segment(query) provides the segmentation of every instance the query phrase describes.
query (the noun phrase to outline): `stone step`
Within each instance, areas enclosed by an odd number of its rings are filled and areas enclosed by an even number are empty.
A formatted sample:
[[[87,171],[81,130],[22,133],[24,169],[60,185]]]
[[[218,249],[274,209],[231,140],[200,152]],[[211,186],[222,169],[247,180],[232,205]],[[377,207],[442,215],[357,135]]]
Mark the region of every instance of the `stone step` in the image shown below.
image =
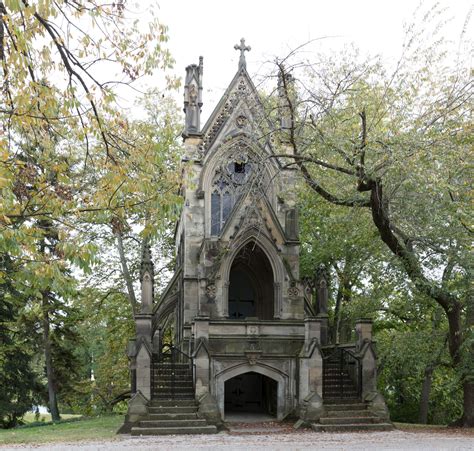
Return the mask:
[[[186,394],[173,394],[175,395],[168,393],[152,393],[152,395],[153,399],[157,400],[164,399],[168,399],[172,397],[177,400],[181,400],[192,401],[194,398],[195,400],[194,393]]]
[[[335,377],[333,378],[325,378],[323,382],[325,385],[333,383],[334,384],[339,384],[343,383],[352,385],[356,385],[355,384],[350,378],[340,377]]]
[[[183,413],[195,413],[197,409],[197,407],[195,406],[167,406],[166,409],[166,414]],[[155,414],[164,413],[162,407],[149,407],[148,410],[150,414]]]
[[[366,416],[367,417],[371,416],[371,413],[367,410],[362,409],[358,410],[330,410],[328,409],[329,405],[326,405],[326,411],[325,416],[326,418],[331,417],[335,417],[339,418],[344,417],[362,417]]]
[[[339,432],[362,431],[388,431],[393,430],[393,425],[389,423],[380,423],[378,424],[333,424],[329,425],[317,424],[312,424],[311,427],[315,432]]]
[[[327,370],[325,371],[324,372],[324,378],[333,377],[350,377],[350,374],[347,372],[343,372],[336,370]]]
[[[161,389],[159,390],[165,389],[169,389],[171,390],[172,388],[181,390],[184,389],[188,389],[193,390],[194,386],[191,382],[191,384],[188,383],[184,384],[172,384],[168,381],[165,382],[167,383],[156,383],[153,385],[154,389]]]
[[[151,371],[154,374],[188,374],[192,375],[193,374],[193,370],[188,368],[179,368],[175,369],[169,368],[152,368]]]
[[[154,390],[152,393],[152,397],[156,399],[167,399],[171,398],[178,399],[193,399],[194,397],[194,391],[192,390],[181,391],[175,390],[176,391],[168,390]]]
[[[152,379],[155,384],[167,384],[172,385],[170,384],[181,385],[193,385],[193,381],[192,379],[188,379],[169,377],[156,377]]]
[[[323,390],[323,396],[326,397],[330,397],[335,398],[340,397],[344,398],[345,397],[351,397],[349,398],[357,397],[357,392],[358,391],[347,388],[345,389],[327,389]]]
[[[152,421],[167,420],[173,420],[171,421],[178,420],[193,420],[198,419],[197,413],[176,413],[178,414],[171,413],[167,413],[163,409],[163,413],[159,414],[148,414],[147,418]]]
[[[377,423],[379,419],[373,416],[352,416],[344,417],[321,417],[319,421],[322,424],[328,425],[341,424],[372,424]]]
[[[155,380],[158,379],[170,379],[178,381],[192,381],[193,379],[193,375],[191,374],[183,374],[163,373],[156,373],[151,375],[151,378]]]
[[[177,420],[179,419],[167,420],[143,420],[139,422],[139,427],[148,428],[155,428],[174,427],[187,427],[206,426],[207,424],[205,419],[200,419],[197,418],[193,419],[183,419]]]
[[[195,399],[190,399],[178,400],[170,398],[163,398],[163,399],[156,400],[158,399],[152,399],[149,404],[150,407],[159,407],[180,406],[197,406]]]
[[[352,386],[348,386],[333,385],[329,386],[324,386],[323,388],[323,392],[326,393],[334,393],[336,394],[342,392],[346,393],[350,392],[354,392],[355,396],[357,396],[357,390]]]
[[[327,407],[332,405],[346,403],[352,403],[352,398],[346,398],[339,396],[323,396],[324,405]],[[353,408],[353,410],[357,410],[361,408],[362,407],[356,407],[358,408]],[[342,410],[346,410],[344,409],[339,409]]]
[[[348,387],[355,388],[355,385],[352,383],[341,383],[333,382],[331,383],[325,383],[324,386],[326,388],[331,388],[344,387]]]
[[[336,398],[332,400],[324,400],[324,405],[327,411],[352,410],[366,410],[367,407],[366,404],[362,403],[357,399],[347,399],[347,400]]]
[[[160,385],[156,386],[156,384],[153,388],[153,391],[157,392],[158,391],[162,392],[179,393],[187,393],[189,392],[194,393],[194,387],[182,386],[178,387],[174,387],[170,385]],[[172,396],[169,397],[172,398]]]
[[[152,379],[168,379],[174,381],[181,381],[185,382],[194,380],[193,379],[193,375],[191,374],[182,375],[176,374],[167,374],[157,373],[153,375]]]
[[[346,396],[350,393],[352,393],[355,398],[357,395],[357,391],[352,388],[348,387],[327,387],[323,389],[323,393],[330,394],[330,393],[336,395],[336,396],[340,394]]]
[[[145,428],[137,427],[133,427],[131,430],[131,436],[149,435],[170,435],[193,434],[206,434],[217,433],[217,428],[213,425],[205,425],[207,426],[185,427],[149,427]]]
[[[180,370],[185,369],[189,370],[191,369],[189,363],[173,363],[175,364],[169,363],[152,363],[151,369],[156,370],[163,370],[161,369],[170,370]]]

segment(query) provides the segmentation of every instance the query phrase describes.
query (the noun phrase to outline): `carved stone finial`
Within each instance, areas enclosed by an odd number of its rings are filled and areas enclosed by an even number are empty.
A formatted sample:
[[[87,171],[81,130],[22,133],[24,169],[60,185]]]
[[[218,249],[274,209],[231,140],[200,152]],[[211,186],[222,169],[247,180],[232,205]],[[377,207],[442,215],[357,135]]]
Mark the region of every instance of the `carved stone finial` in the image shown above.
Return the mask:
[[[291,115],[290,102],[294,102],[294,85],[295,79],[290,73],[286,72],[285,68],[280,63],[279,67],[277,87],[279,100],[279,105],[280,125],[283,130],[287,130],[292,128],[292,119]]]
[[[184,100],[185,126],[183,136],[198,135],[201,133],[200,126],[200,117],[201,109],[203,104],[202,99],[202,95],[203,57],[199,57],[199,65],[193,64],[186,67],[186,76],[184,90]]]
[[[153,304],[154,294],[154,266],[151,257],[151,250],[146,240],[143,245],[142,253],[142,257],[140,267],[141,296],[141,313],[151,313]]]
[[[328,302],[328,276],[327,269],[325,265],[321,264],[316,270],[315,279],[315,285],[316,293],[318,308],[318,313],[327,314]]]
[[[151,254],[151,249],[150,247],[146,242],[143,246],[142,253],[142,257],[140,267],[140,281],[143,281],[144,273],[148,272],[152,278],[154,274],[154,265],[152,261]]]
[[[250,51],[251,47],[245,45],[245,39],[241,37],[240,44],[240,45],[235,44],[234,49],[236,50],[240,50],[239,66],[239,70],[246,67],[245,51]]]

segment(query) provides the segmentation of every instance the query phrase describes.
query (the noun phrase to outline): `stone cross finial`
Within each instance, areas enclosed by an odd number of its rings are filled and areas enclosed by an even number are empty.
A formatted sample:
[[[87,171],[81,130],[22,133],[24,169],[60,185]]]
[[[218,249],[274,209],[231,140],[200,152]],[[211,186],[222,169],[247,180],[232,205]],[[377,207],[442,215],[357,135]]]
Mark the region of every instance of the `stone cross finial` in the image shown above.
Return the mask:
[[[243,37],[240,41],[240,45],[235,45],[234,48],[236,50],[240,50],[239,67],[239,69],[246,68],[245,50],[246,51],[250,51],[251,47],[245,45],[245,40]]]

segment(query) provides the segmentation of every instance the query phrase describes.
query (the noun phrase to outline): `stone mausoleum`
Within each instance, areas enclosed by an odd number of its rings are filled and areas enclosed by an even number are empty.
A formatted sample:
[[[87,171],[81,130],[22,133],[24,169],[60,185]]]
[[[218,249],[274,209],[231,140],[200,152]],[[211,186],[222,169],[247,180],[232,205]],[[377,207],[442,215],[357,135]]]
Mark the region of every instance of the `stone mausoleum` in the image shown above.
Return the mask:
[[[235,47],[240,53],[238,70],[203,128],[200,121],[203,85],[203,60],[186,68],[184,95],[185,124],[183,133],[185,150],[182,194],[184,198],[182,213],[175,230],[176,270],[168,286],[155,303],[153,285],[153,266],[149,249],[144,249],[141,269],[142,301],[141,313],[136,316],[136,336],[129,346],[132,393],[126,420],[120,431],[142,434],[213,432],[234,412],[245,415],[265,414],[279,420],[293,418],[297,425],[310,425],[316,430],[330,430],[333,426],[354,425],[387,428],[387,412],[383,400],[376,390],[376,358],[372,341],[372,323],[363,319],[355,325],[357,342],[343,345],[329,345],[328,339],[327,290],[324,272],[319,272],[311,289],[300,281],[299,260],[298,214],[295,204],[295,186],[298,182],[298,173],[288,162],[291,147],[278,134],[290,128],[286,91],[293,78],[288,74],[280,74],[277,89],[280,94],[278,127],[268,121],[255,87],[246,69],[245,52],[249,50],[243,39]],[[163,335],[172,323],[172,343],[166,342]],[[356,412],[348,421],[347,409]]]

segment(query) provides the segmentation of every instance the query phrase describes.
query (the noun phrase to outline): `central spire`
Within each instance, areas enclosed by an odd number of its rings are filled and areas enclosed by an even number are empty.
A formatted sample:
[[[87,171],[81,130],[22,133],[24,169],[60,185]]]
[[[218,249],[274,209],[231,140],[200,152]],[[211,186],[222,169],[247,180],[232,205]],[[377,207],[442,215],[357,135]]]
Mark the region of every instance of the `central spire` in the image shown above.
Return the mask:
[[[245,40],[243,37],[240,41],[240,45],[235,44],[234,49],[236,50],[240,50],[239,66],[239,70],[246,67],[245,51],[250,51],[251,47],[245,45]]]

